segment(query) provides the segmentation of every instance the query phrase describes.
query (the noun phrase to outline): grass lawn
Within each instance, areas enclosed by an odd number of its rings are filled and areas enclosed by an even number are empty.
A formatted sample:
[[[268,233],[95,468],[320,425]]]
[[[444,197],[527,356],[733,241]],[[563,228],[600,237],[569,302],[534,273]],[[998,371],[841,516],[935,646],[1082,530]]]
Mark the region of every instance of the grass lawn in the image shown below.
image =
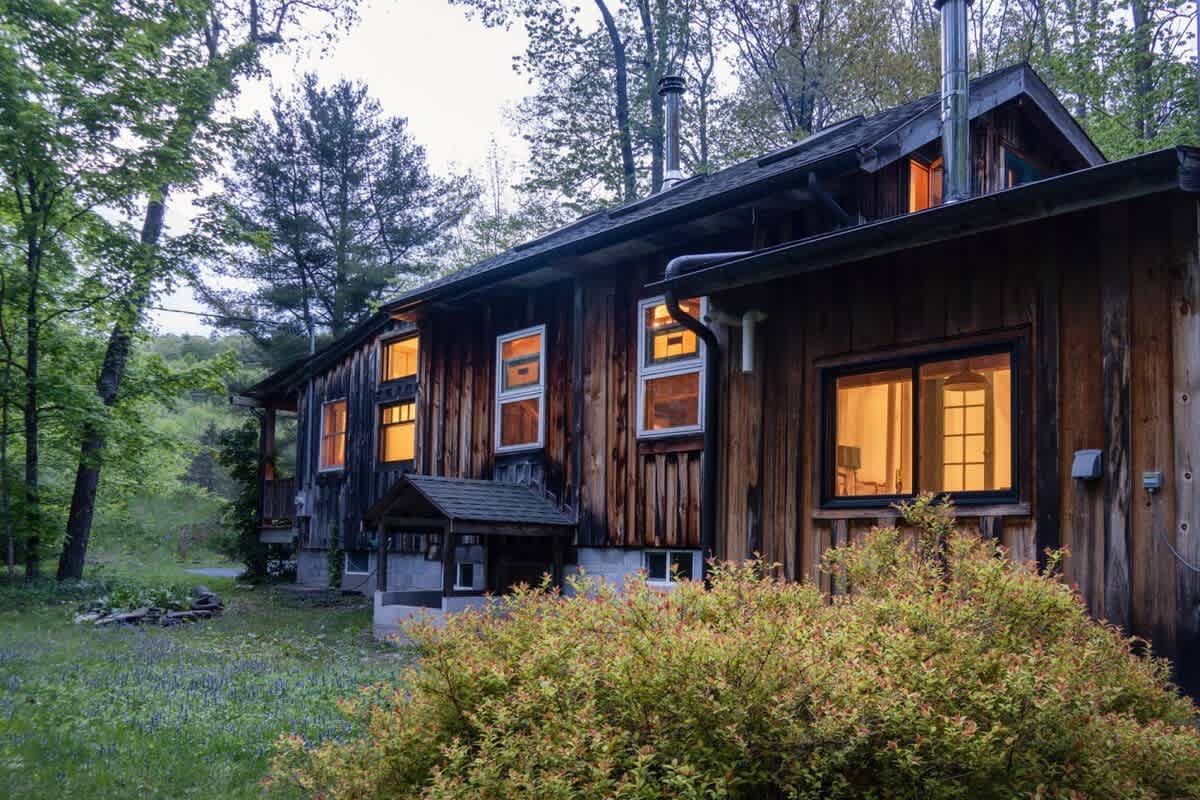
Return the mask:
[[[307,596],[272,588],[236,589],[234,581],[189,575],[176,566],[157,563],[126,579],[209,585],[226,601],[226,615],[211,621],[172,628],[103,628],[71,622],[79,603],[98,594],[96,588],[11,585],[0,579],[0,795],[28,800],[47,798],[204,798],[208,800],[259,797],[274,740],[283,733],[297,733],[313,741],[347,736],[353,730],[336,708],[336,699],[354,694],[357,687],[393,676],[407,658],[399,649],[370,640],[370,602],[361,597]]]

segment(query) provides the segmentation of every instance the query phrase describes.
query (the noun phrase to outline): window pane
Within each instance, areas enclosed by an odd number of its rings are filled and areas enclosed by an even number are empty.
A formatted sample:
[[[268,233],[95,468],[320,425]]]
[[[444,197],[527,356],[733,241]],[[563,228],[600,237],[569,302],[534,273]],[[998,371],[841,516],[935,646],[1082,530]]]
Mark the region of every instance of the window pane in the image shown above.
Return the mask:
[[[415,457],[415,426],[414,421],[415,403],[407,402],[383,407],[380,433],[381,439],[380,461],[385,463],[410,460]]]
[[[909,189],[909,211],[918,211],[930,207],[930,198],[929,194],[930,184],[930,169],[916,160],[910,160],[909,165],[910,172]]]
[[[365,551],[357,551],[355,552],[347,552],[346,557],[346,572],[359,573],[365,573],[369,572],[369,554]]]
[[[904,494],[912,491],[912,388],[911,369],[902,369],[839,377],[836,386],[836,449],[833,482],[835,496],[862,496]]]
[[[920,367],[921,393],[921,488],[933,492],[1010,490],[1012,486],[1012,388],[1011,353],[1002,353],[929,363]]]
[[[517,388],[537,386],[540,382],[540,360],[541,334],[533,334],[504,342],[501,346],[502,370],[502,390],[506,391]]]
[[[324,405],[322,415],[322,425],[319,458],[319,468],[330,468],[344,465],[345,457],[345,437],[347,418],[347,406],[345,401],[335,401]]]
[[[670,552],[670,562],[673,579],[678,580],[692,579],[693,555],[689,552]]]
[[[666,552],[651,552],[646,554],[646,561],[647,577],[651,580],[667,580],[669,575],[668,570],[668,560]]]
[[[698,357],[699,351],[699,341],[695,334],[682,326],[671,317],[665,304],[658,304],[645,308],[643,323],[646,328],[646,347],[645,362],[647,366]],[[679,301],[680,308],[686,313],[696,318],[700,318],[700,302],[698,298],[690,298]]]
[[[700,372],[690,372],[678,375],[646,379],[644,383],[644,429],[648,431],[665,430],[676,428],[699,425]]]
[[[396,380],[415,375],[417,371],[418,357],[418,337],[412,337],[387,343],[384,348],[383,361],[383,367],[381,380],[386,381]]]
[[[459,575],[458,586],[468,588],[474,587],[474,562],[459,562]]]
[[[539,398],[536,397],[500,403],[500,447],[507,447],[537,444],[539,437]]]

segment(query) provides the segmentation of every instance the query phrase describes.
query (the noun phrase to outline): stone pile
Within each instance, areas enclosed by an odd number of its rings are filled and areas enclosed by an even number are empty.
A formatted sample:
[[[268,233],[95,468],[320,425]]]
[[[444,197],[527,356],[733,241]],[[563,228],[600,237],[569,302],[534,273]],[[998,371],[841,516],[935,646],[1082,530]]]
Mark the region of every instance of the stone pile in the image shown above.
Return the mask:
[[[144,607],[127,611],[107,612],[103,613],[95,611],[77,616],[76,622],[91,622],[98,626],[111,625],[147,625],[170,626],[207,619],[220,614],[224,609],[223,603],[219,597],[205,586],[196,586],[192,592],[193,598],[188,610],[171,610],[153,607]]]

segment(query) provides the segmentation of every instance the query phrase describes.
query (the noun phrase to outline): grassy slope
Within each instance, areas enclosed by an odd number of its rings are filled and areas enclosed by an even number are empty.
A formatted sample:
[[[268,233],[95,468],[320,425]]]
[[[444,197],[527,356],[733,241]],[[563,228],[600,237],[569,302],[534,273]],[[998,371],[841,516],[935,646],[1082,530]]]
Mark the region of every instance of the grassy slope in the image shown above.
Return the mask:
[[[351,601],[305,597],[271,589],[235,590],[233,581],[185,576],[190,583],[204,583],[227,599],[226,616],[203,624],[169,629],[102,629],[70,622],[78,601],[57,590],[36,593],[0,582],[0,787],[4,796],[27,798],[258,798],[273,740],[292,731],[314,740],[345,736],[351,729],[335,707],[335,699],[353,694],[358,686],[393,675],[405,657],[393,649],[373,643],[368,634],[370,610],[361,597]],[[159,565],[156,578],[184,578],[182,571]]]

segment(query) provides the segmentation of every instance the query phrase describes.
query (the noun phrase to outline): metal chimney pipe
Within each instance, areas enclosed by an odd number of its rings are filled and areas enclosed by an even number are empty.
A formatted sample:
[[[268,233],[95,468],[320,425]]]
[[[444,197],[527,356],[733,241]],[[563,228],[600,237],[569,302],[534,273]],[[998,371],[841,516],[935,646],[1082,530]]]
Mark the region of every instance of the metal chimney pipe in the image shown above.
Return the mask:
[[[664,100],[664,153],[665,171],[660,191],[666,191],[685,179],[680,164],[680,112],[681,96],[685,89],[684,79],[676,74],[662,77],[658,83],[658,91]]]
[[[968,49],[968,7],[974,0],[934,0],[941,15],[942,68],[941,107],[943,154],[943,202],[956,202],[970,197],[972,184],[970,153]]]

